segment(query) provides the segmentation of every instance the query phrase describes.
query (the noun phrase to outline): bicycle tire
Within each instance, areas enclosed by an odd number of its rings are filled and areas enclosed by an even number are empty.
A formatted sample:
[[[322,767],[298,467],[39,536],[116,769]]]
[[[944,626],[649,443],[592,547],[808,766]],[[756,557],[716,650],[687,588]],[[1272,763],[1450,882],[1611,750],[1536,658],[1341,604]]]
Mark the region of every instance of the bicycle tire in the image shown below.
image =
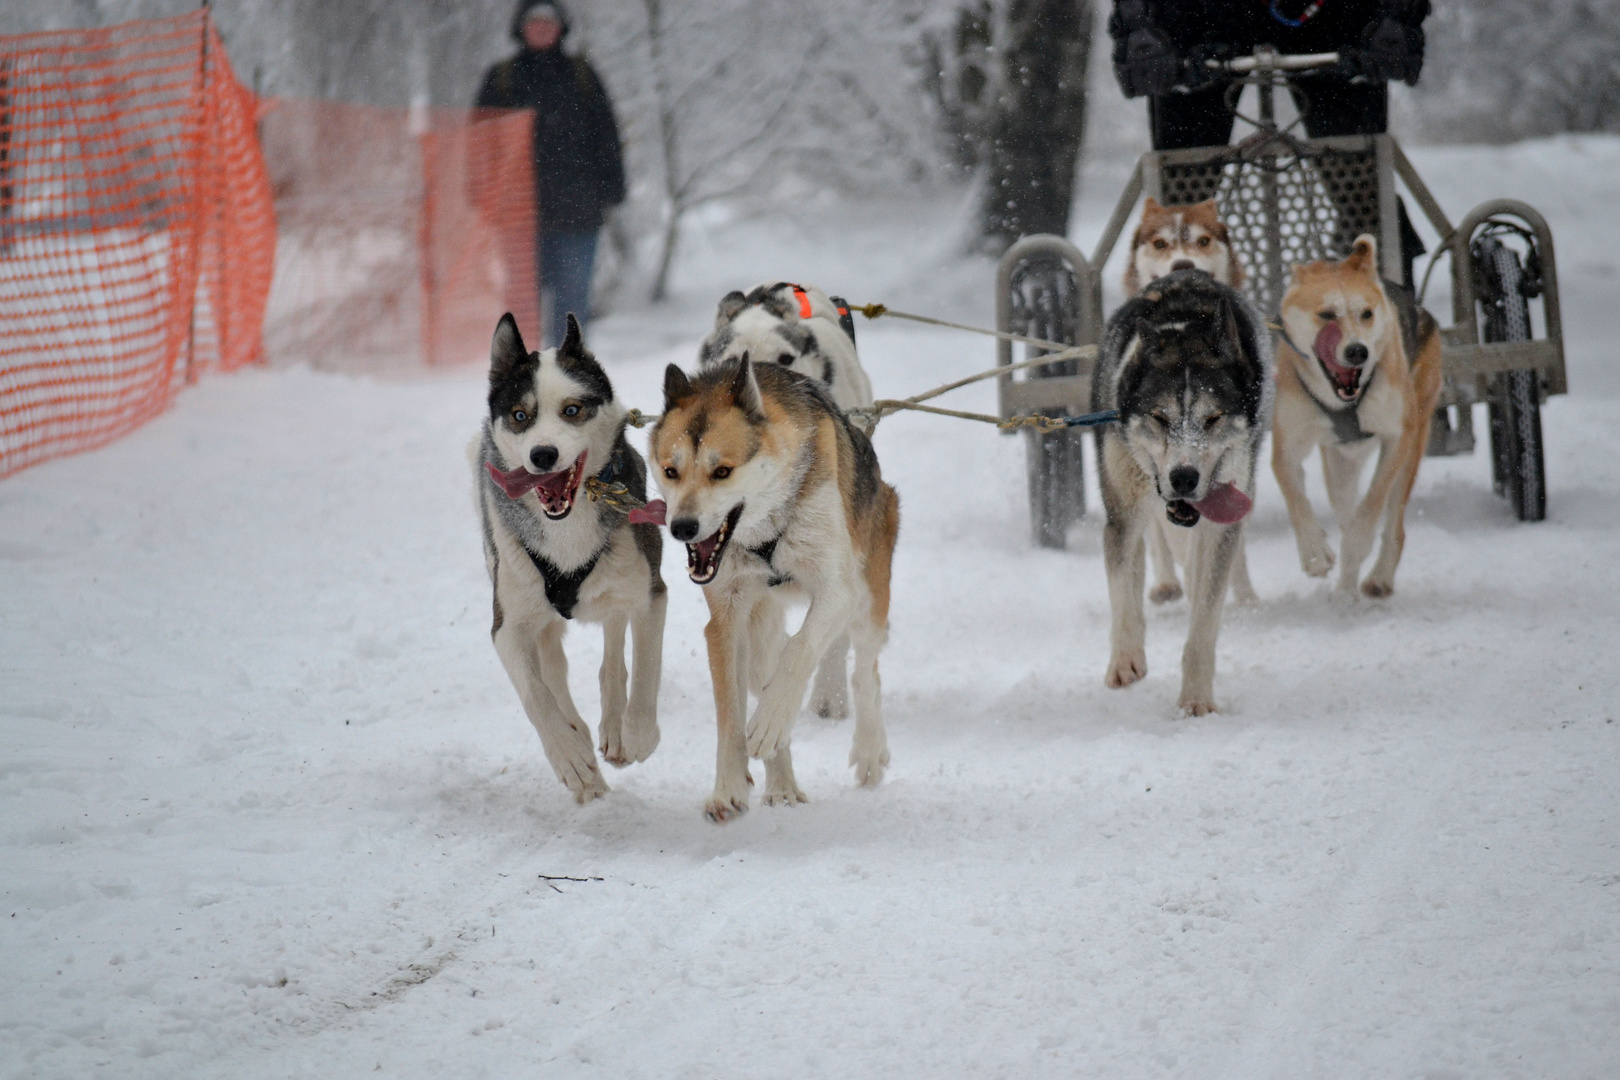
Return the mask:
[[[1503,372],[1497,379],[1490,410],[1493,459],[1493,487],[1508,498],[1516,517],[1523,522],[1545,520],[1546,504],[1544,452],[1539,410],[1540,402],[1539,373],[1533,370]],[[1490,342],[1531,341],[1530,309],[1522,287],[1524,274],[1518,253],[1492,237],[1476,246],[1493,293],[1485,304],[1485,341]]]

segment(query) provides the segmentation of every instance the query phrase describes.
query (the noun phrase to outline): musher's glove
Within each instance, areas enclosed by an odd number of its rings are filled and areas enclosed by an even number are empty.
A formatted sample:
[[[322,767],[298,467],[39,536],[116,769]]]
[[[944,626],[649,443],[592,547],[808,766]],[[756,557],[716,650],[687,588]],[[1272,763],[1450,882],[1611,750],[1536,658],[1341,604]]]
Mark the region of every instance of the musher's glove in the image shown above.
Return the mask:
[[[1400,81],[1416,86],[1422,68],[1425,40],[1422,27],[1402,22],[1389,16],[1368,24],[1362,35],[1362,48],[1354,59],[1360,73],[1370,78],[1385,81]]]
[[[1235,55],[1234,47],[1226,44],[1213,43],[1199,45],[1192,49],[1183,67],[1180,84],[1190,91],[1197,91],[1229,80],[1233,76],[1221,69],[1211,69],[1206,62],[1212,60],[1224,63]]]
[[[1126,98],[1169,93],[1183,78],[1182,62],[1166,34],[1157,28],[1145,27],[1134,30],[1116,46],[1114,64],[1116,76]]]

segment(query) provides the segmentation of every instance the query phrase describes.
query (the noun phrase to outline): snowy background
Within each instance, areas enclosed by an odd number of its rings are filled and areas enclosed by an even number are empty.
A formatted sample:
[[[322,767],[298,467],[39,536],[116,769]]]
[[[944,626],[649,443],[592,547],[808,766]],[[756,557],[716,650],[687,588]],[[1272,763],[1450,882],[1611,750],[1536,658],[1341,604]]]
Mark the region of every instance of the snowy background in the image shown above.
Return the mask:
[[[481,369],[382,381],[291,367],[205,381],[156,422],[100,451],[34,468],[0,484],[0,1074],[21,1077],[539,1076],[715,1078],[769,1076],[1607,1077],[1620,1072],[1620,682],[1615,667],[1620,509],[1620,220],[1611,212],[1620,138],[1593,136],[1412,154],[1452,217],[1489,196],[1520,196],[1546,211],[1558,240],[1572,393],[1545,406],[1549,520],[1521,525],[1490,492],[1488,455],[1425,460],[1408,516],[1408,542],[1393,600],[1338,607],[1300,570],[1279,493],[1265,470],[1248,544],[1260,606],[1228,609],[1218,654],[1217,715],[1188,721],[1174,711],[1185,602],[1150,611],[1148,679],[1124,692],[1103,689],[1109,617],[1095,506],[1062,553],[1031,546],[1019,440],[940,417],[895,416],[875,441],[904,513],[883,684],[894,766],[880,789],[856,790],[844,764],[851,726],[803,717],[794,743],[808,806],[755,810],[722,828],[699,812],[713,781],[714,717],[701,636],[704,606],[672,550],[660,748],[648,763],[609,775],[613,794],[581,809],[553,777],[488,640],[488,597],[463,450],[483,411]],[[712,207],[694,216],[669,303],[619,310],[590,335],[626,401],[652,409],[666,362],[689,364],[721,292],[769,276],[807,280],[850,297],[987,324],[992,264],[959,255],[969,212],[963,196],[812,198],[767,216]],[[879,396],[901,396],[992,363],[986,340],[883,321],[860,326],[862,354]],[[1089,247],[1125,175],[1123,158],[1089,165],[1074,233]],[[599,634],[570,634],[576,700],[594,718]],[[989,384],[953,395],[956,407],[993,409]]]

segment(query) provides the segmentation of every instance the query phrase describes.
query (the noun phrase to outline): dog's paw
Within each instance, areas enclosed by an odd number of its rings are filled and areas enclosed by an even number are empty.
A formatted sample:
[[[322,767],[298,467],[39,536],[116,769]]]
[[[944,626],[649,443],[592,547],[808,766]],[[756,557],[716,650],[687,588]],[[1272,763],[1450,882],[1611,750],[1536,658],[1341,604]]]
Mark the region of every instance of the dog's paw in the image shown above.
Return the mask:
[[[865,787],[875,786],[881,782],[890,759],[890,755],[886,743],[868,747],[857,744],[852,748],[849,759],[849,764],[854,767],[856,780],[859,785]]]
[[[1360,595],[1355,582],[1353,578],[1347,582],[1341,580],[1329,594],[1329,601],[1336,606],[1353,607],[1359,602]]]
[[[593,757],[589,758],[574,758],[566,760],[556,767],[559,777],[573,795],[576,802],[582,805],[608,793],[610,790]]]
[[[792,806],[810,801],[796,783],[771,787],[764,793],[763,800],[764,804],[770,806]]]
[[[748,810],[748,800],[746,792],[738,794],[726,794],[717,788],[715,793],[705,805],[704,812],[706,818],[717,824],[723,824],[740,816]]]
[[[748,726],[747,733],[747,751],[751,758],[769,760],[790,744],[794,707],[782,707],[779,694],[772,694],[772,687],[767,687]]]
[[[1147,672],[1147,663],[1144,651],[1139,649],[1126,652],[1117,653],[1111,658],[1105,678],[1105,684],[1110,688],[1123,688],[1143,678]]]
[[[1179,582],[1170,581],[1158,584],[1153,587],[1149,594],[1150,601],[1155,604],[1162,604],[1180,599],[1183,595],[1183,590]]]
[[[1325,577],[1335,564],[1335,555],[1327,544],[1325,535],[1320,535],[1311,542],[1301,542],[1300,547],[1301,567],[1307,575],[1314,577]]]
[[[1217,706],[1212,699],[1206,701],[1199,696],[1189,700],[1185,699],[1179,702],[1178,706],[1183,716],[1188,717],[1199,717],[1218,712]]]
[[[621,737],[622,753],[625,759],[624,764],[642,762],[648,759],[660,743],[661,732],[655,717],[638,717],[633,714],[627,716]]]
[[[1393,594],[1394,590],[1393,582],[1374,577],[1370,577],[1361,584],[1361,593],[1369,598],[1380,599],[1386,598]]]

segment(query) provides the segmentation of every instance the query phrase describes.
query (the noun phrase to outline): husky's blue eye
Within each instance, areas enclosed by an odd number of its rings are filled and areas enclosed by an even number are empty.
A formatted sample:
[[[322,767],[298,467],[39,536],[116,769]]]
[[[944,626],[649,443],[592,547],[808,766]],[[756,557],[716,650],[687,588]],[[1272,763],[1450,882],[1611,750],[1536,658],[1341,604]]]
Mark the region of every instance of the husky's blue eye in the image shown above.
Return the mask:
[[[524,423],[529,419],[528,415],[523,409],[517,409],[512,414],[512,419],[518,423]]]
[[[572,417],[578,415],[581,410],[579,405],[575,404],[570,404],[563,409],[563,416]]]

